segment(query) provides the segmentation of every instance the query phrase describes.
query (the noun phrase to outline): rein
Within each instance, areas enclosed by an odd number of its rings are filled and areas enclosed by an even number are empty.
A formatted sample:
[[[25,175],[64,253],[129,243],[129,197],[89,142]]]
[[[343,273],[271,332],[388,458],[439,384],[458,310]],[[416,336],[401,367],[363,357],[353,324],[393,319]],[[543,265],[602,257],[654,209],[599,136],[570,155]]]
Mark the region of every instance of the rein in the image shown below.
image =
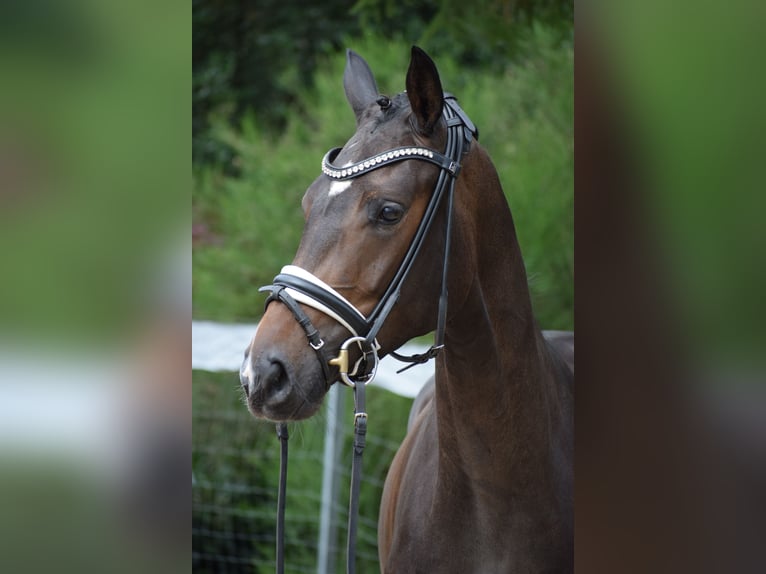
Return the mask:
[[[400,296],[401,289],[412,268],[445,195],[447,203],[447,218],[441,288],[434,344],[424,353],[406,357],[392,351],[391,355],[398,360],[411,363],[398,372],[435,358],[444,345],[448,294],[447,283],[455,182],[461,168],[460,160],[467,151],[473,138],[478,137],[478,131],[451,94],[444,95],[443,115],[447,125],[447,141],[444,153],[422,147],[398,147],[344,167],[335,166],[333,162],[343,148],[332,148],[322,159],[322,172],[333,180],[346,181],[404,160],[415,159],[430,162],[440,167],[439,177],[418,228],[396,273],[370,315],[366,317],[341,294],[308,271],[293,265],[285,266],[269,285],[258,290],[270,292],[265,305],[278,300],[286,305],[302,328],[321,365],[327,389],[333,382],[330,372],[330,365],[338,367],[341,382],[354,389],[354,436],[348,524],[347,557],[347,574],[355,573],[355,554],[362,458],[366,442],[367,418],[365,403],[365,387],[374,379],[379,361],[377,335]],[[325,342],[299,304],[311,307],[333,318],[352,334],[342,345],[337,357],[329,358],[324,350]],[[286,423],[278,423],[277,432],[281,444],[277,528],[277,574],[284,573],[284,519],[286,486],[288,433]],[[350,371],[348,347],[357,344],[362,354]]]

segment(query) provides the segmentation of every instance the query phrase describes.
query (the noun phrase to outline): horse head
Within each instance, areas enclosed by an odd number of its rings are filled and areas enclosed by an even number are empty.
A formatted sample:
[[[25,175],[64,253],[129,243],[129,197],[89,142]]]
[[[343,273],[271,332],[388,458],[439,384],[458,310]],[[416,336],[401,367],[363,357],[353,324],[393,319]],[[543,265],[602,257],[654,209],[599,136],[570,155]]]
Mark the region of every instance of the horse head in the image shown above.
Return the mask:
[[[330,151],[323,162],[323,173],[309,186],[302,200],[305,228],[294,260],[275,281],[268,304],[254,339],[246,351],[240,375],[249,409],[255,416],[277,421],[306,419],[317,411],[328,388],[343,374],[337,361],[329,362],[353,335],[360,335],[356,344],[346,345],[352,364],[367,363],[372,351],[361,342],[369,329],[369,317],[380,316],[382,304],[401,270],[404,260],[411,256],[412,271],[375,329],[375,361],[415,336],[428,333],[436,328],[446,234],[434,231],[445,228],[448,211],[444,204],[431,208],[434,191],[450,159],[442,153],[449,140],[444,94],[435,64],[421,49],[413,47],[406,79],[406,92],[390,97],[380,94],[369,66],[361,57],[349,50],[343,80],[346,97],[356,117],[356,131],[342,149]],[[427,228],[420,250],[412,257],[411,248],[429,208],[434,210],[430,232]],[[326,307],[305,295],[319,289],[319,299],[332,299]]]

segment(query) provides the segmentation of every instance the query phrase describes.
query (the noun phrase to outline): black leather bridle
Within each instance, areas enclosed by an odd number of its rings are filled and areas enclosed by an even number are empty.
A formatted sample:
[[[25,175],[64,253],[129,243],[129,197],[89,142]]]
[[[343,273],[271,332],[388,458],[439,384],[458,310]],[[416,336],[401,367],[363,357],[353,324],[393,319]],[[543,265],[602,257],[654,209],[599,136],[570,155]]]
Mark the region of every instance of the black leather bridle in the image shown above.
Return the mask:
[[[354,417],[354,435],[347,546],[347,573],[355,572],[355,551],[362,455],[365,445],[367,418],[365,403],[365,388],[373,379],[377,371],[379,345],[376,338],[397,300],[442,202],[447,201],[447,217],[441,289],[434,343],[425,353],[409,356],[389,353],[398,360],[411,363],[407,368],[434,358],[444,346],[448,296],[447,283],[455,181],[460,173],[462,156],[468,151],[473,138],[478,138],[478,131],[452,95],[444,94],[443,114],[447,127],[447,140],[444,153],[418,146],[398,147],[346,166],[338,167],[332,163],[343,148],[333,148],[322,159],[322,172],[335,181],[350,180],[401,161],[415,159],[436,164],[440,169],[438,180],[417,230],[399,267],[384,294],[371,313],[366,317],[339,293],[308,271],[295,266],[285,266],[271,284],[258,290],[271,292],[266,301],[266,307],[274,300],[285,304],[302,328],[321,365],[327,389],[333,382],[329,365],[338,366],[341,381],[354,389],[355,408]],[[302,308],[301,303],[333,317],[352,334],[341,346],[338,356],[334,358],[327,357],[324,341]],[[277,530],[277,573],[282,574],[284,570],[284,515],[287,463],[287,448],[288,434],[286,424],[280,422],[277,426],[277,434],[281,442],[281,454]],[[362,355],[350,373],[348,346],[358,344]]]

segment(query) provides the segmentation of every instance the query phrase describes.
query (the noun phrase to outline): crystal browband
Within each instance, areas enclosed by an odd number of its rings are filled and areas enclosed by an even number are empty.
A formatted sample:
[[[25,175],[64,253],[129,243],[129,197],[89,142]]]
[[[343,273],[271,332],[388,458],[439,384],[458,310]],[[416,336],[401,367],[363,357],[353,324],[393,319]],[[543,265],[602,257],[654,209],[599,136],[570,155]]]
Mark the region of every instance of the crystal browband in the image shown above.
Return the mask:
[[[421,147],[399,147],[381,153],[359,162],[340,167],[331,164],[343,148],[334,148],[327,152],[322,161],[322,172],[330,178],[341,180],[352,179],[381,167],[400,161],[410,159],[418,159],[428,161],[446,170],[455,178],[461,169],[459,163],[440,153],[430,149]]]

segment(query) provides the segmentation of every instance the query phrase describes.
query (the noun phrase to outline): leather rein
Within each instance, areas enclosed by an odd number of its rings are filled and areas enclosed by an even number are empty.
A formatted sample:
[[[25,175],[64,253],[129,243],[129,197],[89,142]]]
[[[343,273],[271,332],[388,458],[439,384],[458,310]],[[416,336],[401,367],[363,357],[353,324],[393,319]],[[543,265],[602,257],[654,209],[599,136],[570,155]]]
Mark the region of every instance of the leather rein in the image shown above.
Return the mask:
[[[365,388],[375,377],[379,361],[377,335],[398,299],[404,282],[409,274],[440,206],[447,196],[447,219],[441,289],[434,343],[425,353],[407,356],[389,352],[395,359],[411,363],[398,372],[435,358],[444,345],[448,297],[447,282],[455,182],[461,169],[460,161],[469,148],[473,138],[478,138],[478,131],[452,95],[445,93],[442,113],[447,125],[447,141],[444,153],[417,146],[395,148],[350,165],[338,167],[332,163],[343,148],[332,148],[322,159],[322,172],[332,180],[343,181],[353,179],[400,161],[414,159],[430,162],[440,167],[440,174],[419,226],[399,267],[384,294],[367,318],[341,294],[308,271],[296,266],[286,265],[270,284],[258,290],[270,292],[265,306],[276,300],[285,304],[303,330],[321,365],[327,388],[333,383],[329,365],[338,367],[341,382],[354,389],[354,436],[348,524],[347,555],[347,574],[355,573],[356,538],[362,459],[366,441],[367,417],[365,402]],[[286,423],[277,423],[277,435],[281,443],[277,527],[277,574],[284,573],[284,522],[287,468],[287,445],[289,436]],[[313,308],[333,318],[352,334],[341,346],[337,357],[331,358],[326,355],[325,343],[300,304]],[[361,356],[350,371],[349,348],[354,343],[360,348]]]

